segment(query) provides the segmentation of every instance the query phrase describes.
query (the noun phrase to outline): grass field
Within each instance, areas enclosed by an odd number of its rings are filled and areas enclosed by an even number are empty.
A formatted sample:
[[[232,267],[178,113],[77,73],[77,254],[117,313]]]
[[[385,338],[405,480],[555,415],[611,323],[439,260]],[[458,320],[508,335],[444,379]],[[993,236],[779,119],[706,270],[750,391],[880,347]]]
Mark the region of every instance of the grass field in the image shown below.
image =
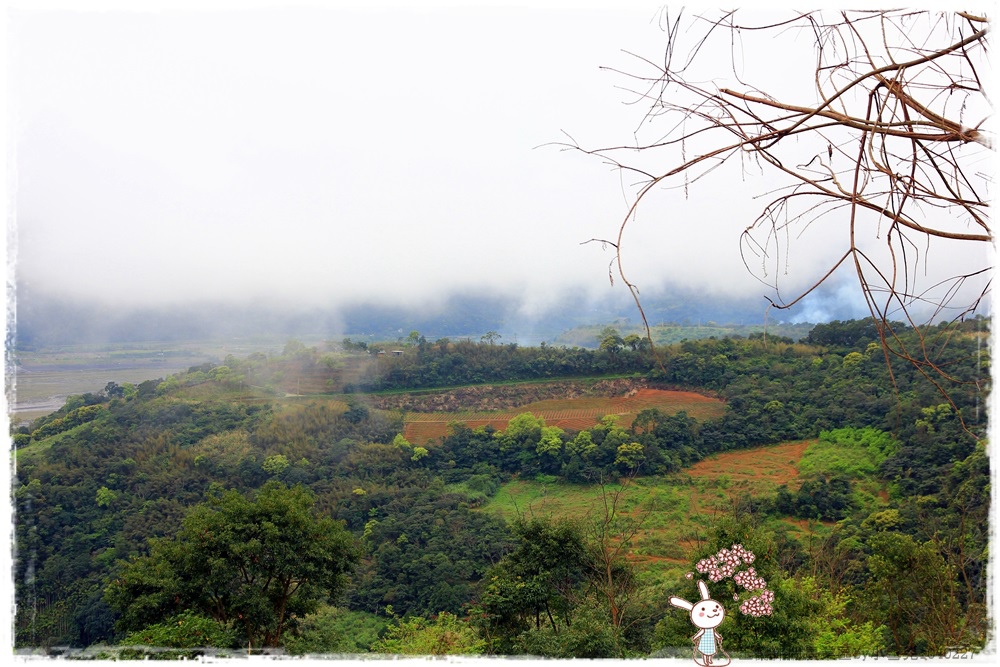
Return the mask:
[[[455,421],[462,422],[473,428],[490,425],[497,429],[505,428],[510,419],[521,413],[530,412],[545,420],[545,424],[569,430],[579,430],[593,426],[605,415],[619,415],[623,426],[629,426],[636,415],[644,409],[656,408],[671,415],[684,410],[691,416],[700,420],[721,416],[724,410],[723,401],[691,392],[673,391],[644,388],[625,396],[613,397],[584,397],[569,399],[551,399],[534,402],[514,409],[494,412],[463,412],[405,413],[405,435],[413,444],[422,444],[449,434],[448,424]]]
[[[734,501],[744,493],[755,495],[771,495],[780,484],[798,485],[797,464],[811,441],[800,441],[753,449],[722,453],[704,460],[678,474],[667,477],[639,477],[622,486],[620,481],[605,486],[568,484],[547,479],[516,479],[504,485],[492,499],[483,505],[481,511],[494,512],[509,520],[522,516],[551,516],[576,518],[587,523],[604,514],[604,501],[620,490],[619,514],[643,521],[629,555],[651,577],[683,572],[707,537],[716,518],[730,510]],[[830,527],[814,522],[783,519],[791,532],[821,534]]]

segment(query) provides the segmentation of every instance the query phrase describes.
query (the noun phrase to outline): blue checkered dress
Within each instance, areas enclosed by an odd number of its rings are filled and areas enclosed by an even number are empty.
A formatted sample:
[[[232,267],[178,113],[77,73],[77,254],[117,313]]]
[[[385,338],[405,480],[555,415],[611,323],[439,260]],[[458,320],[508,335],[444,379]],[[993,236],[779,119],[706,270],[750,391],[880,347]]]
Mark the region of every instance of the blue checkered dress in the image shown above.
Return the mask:
[[[716,644],[714,631],[710,629],[706,629],[699,642],[698,649],[701,653],[707,656],[715,655],[716,651]]]

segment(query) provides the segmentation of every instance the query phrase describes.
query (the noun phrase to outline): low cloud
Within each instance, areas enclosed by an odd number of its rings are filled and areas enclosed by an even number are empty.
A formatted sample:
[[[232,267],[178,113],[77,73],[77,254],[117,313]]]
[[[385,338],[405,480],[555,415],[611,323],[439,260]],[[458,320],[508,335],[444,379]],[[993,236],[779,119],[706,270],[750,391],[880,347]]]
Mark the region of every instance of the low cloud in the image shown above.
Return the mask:
[[[516,302],[516,316],[529,321],[549,309],[572,303],[583,312],[605,299],[631,299],[612,262],[611,249],[589,239],[615,239],[632,184],[599,160],[552,144],[575,139],[588,146],[618,145],[629,138],[642,111],[618,88],[620,76],[599,68],[635,62],[622,49],[653,55],[663,49],[665,37],[646,10],[497,9],[260,9],[217,12],[13,11],[9,21],[16,243],[11,249],[17,281],[30,295],[118,311],[216,304],[331,313],[361,303],[434,312],[456,294],[496,295]],[[777,275],[788,294],[803,288],[829,267],[835,247],[823,233],[797,249],[789,275],[786,264],[768,268],[763,283],[746,267],[739,234],[751,220],[754,186],[735,178],[694,184],[688,192],[657,192],[627,228],[622,248],[626,276],[646,295],[672,290],[760,302]]]

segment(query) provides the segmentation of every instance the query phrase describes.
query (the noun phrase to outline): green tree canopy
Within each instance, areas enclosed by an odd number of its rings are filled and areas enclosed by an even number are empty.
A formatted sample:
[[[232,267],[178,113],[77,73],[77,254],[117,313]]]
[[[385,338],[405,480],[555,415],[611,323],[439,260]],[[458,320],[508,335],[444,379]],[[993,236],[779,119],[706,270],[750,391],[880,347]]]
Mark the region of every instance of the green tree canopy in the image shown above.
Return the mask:
[[[257,646],[277,646],[293,618],[313,611],[321,601],[336,597],[343,589],[347,573],[359,557],[353,537],[337,522],[313,514],[314,494],[300,486],[289,488],[272,480],[248,498],[232,490],[194,507],[187,515],[174,538],[150,539],[150,553],[123,564],[120,575],[107,586],[104,599],[121,613],[120,629],[136,631],[159,622],[189,608],[239,630],[244,641]]]
[[[398,624],[389,628],[384,637],[373,644],[373,652],[390,654],[421,655],[478,654],[482,653],[486,643],[477,636],[475,629],[453,614],[446,612],[442,612],[430,620],[420,617],[413,617],[399,620]]]

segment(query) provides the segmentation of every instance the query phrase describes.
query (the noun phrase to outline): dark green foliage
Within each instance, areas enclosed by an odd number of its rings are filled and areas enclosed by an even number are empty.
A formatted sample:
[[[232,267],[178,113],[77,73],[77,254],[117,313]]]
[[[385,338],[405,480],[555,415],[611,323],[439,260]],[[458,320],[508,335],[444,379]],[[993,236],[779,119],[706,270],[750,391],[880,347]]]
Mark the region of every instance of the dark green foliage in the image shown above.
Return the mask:
[[[485,639],[487,652],[494,654],[525,654],[554,657],[618,658],[643,655],[649,651],[648,641],[654,615],[636,570],[619,547],[630,540],[628,526],[618,525],[613,501],[602,525],[609,529],[603,533],[586,522],[548,518],[520,518],[513,523],[516,545],[483,579],[477,600],[469,607],[470,619]]]
[[[370,652],[372,646],[385,631],[390,624],[387,618],[363,612],[350,611],[345,609],[324,605],[314,612],[303,617],[293,632],[285,634],[283,640],[285,648],[291,655],[357,654]]]
[[[152,624],[141,630],[132,632],[125,636],[120,643],[124,646],[135,647],[158,647],[191,649],[208,647],[223,648],[234,648],[237,640],[236,633],[225,624],[214,619],[198,615],[190,611],[182,612],[159,623]]]
[[[550,625],[529,628],[518,636],[516,647],[518,653],[549,658],[576,659],[595,659],[620,657],[621,651],[620,642],[613,628],[607,621],[606,614],[594,600],[586,600],[575,608],[573,624],[557,630]]]
[[[477,622],[489,638],[491,652],[510,653],[521,633],[532,628],[538,630],[545,624],[556,634],[572,625],[573,608],[579,585],[584,581],[587,567],[587,555],[583,534],[579,526],[571,522],[536,519],[526,520],[521,518],[512,525],[517,545],[500,563],[490,570],[483,590],[473,612]]]
[[[852,490],[850,480],[843,476],[836,476],[829,479],[822,477],[805,480],[794,495],[789,495],[785,487],[779,488],[777,506],[779,512],[802,518],[831,521],[839,520],[845,517],[852,507]]]
[[[737,513],[719,517],[714,524],[711,538],[690,565],[695,578],[673,585],[668,593],[693,602],[700,599],[696,579],[705,581],[712,599],[722,602],[726,610],[726,616],[718,631],[724,637],[723,646],[730,655],[744,655],[767,659],[807,659],[812,657],[812,636],[807,622],[814,612],[813,603],[779,565],[781,561],[782,540],[774,531],[760,523],[759,517]],[[730,577],[714,582],[696,571],[695,562],[729,547],[739,544],[757,556],[751,567],[767,582],[767,588],[774,591],[773,613],[769,616],[755,617],[740,613],[732,597],[744,591]],[[692,646],[690,637],[696,632],[685,610],[671,608],[657,626],[655,644],[658,649],[668,647],[689,652]]]
[[[150,542],[150,554],[129,560],[108,587],[104,598],[121,613],[120,628],[135,631],[163,622],[165,618],[192,608],[239,632],[246,641],[255,646],[277,646],[285,629],[294,624],[295,617],[314,610],[321,599],[336,599],[346,585],[346,576],[358,557],[352,537],[336,522],[313,515],[314,496],[302,487],[289,488],[272,481],[260,489],[251,500],[232,490],[192,509],[183,520],[181,530],[173,538],[158,538]]]
[[[499,382],[641,372],[647,372],[655,362],[647,345],[622,346],[608,345],[599,350],[589,350],[577,347],[554,347],[543,344],[539,347],[520,347],[515,343],[498,344],[494,341],[473,342],[468,340],[428,342],[417,343],[400,355],[386,355],[381,361],[377,374],[351,387],[351,391],[368,391],[423,388]]]
[[[809,333],[803,341],[815,345],[823,345],[841,348],[865,348],[869,343],[878,342],[880,338],[875,320],[870,319],[854,320],[843,322],[836,320],[823,324],[817,324]],[[905,328],[901,323],[892,323],[893,328],[901,330]]]
[[[300,398],[283,402],[233,389],[235,379],[266,365],[265,357],[195,368],[186,374],[71,398],[61,410],[16,433],[16,646],[88,645],[122,640],[121,629],[166,631],[173,613],[215,618],[193,588],[180,583],[173,565],[206,575],[175,540],[222,511],[223,489],[236,489],[244,502],[274,484],[307,486],[317,521],[341,521],[363,546],[356,572],[344,583],[346,612],[321,596],[296,611],[297,630],[281,633],[296,651],[366,650],[375,639],[373,616],[391,606],[402,619],[469,614],[488,650],[565,657],[643,655],[666,646],[690,651],[690,625],[646,595],[644,574],[623,561],[612,567],[612,582],[637,595],[627,615],[613,622],[608,597],[577,557],[571,529],[528,519],[512,527],[476,508],[514,476],[592,483],[626,473],[670,475],[715,452],[802,438],[819,438],[802,460],[803,482],[768,499],[733,494],[734,524],[715,516],[718,543],[749,540],[762,550],[782,613],[758,623],[733,619],[722,628],[727,649],[762,657],[811,657],[881,636],[894,652],[934,652],[946,641],[978,642],[985,638],[990,468],[983,443],[985,395],[973,384],[947,385],[949,401],[908,364],[893,362],[892,378],[864,323],[834,323],[815,334],[822,347],[760,337],[688,341],[661,351],[663,368],[654,367],[648,349],[627,337],[594,351],[415,339],[401,356],[386,359],[387,375],[365,381],[402,387],[599,372],[648,371],[651,384],[711,391],[727,402],[722,418],[700,421],[686,414],[644,410],[629,428],[610,417],[581,432],[563,431],[526,414],[504,430],[453,425],[451,435],[418,448],[396,437],[403,429],[401,417],[373,409],[356,393],[346,412],[335,402]],[[927,331],[923,341],[961,381],[989,378],[984,321]],[[109,605],[103,594],[120,560],[130,559],[142,585],[130,602]],[[776,515],[826,520],[829,535],[806,544],[776,527]],[[267,604],[244,600],[251,626],[265,627]],[[949,629],[926,605],[955,611],[961,625]],[[910,591],[920,604],[901,607],[890,597],[895,586]],[[228,626],[263,643],[269,630]],[[686,579],[657,593],[692,595]],[[878,484],[888,487],[888,501],[874,500]],[[314,355],[303,346],[292,351],[296,358]],[[818,627],[837,628],[820,638]],[[905,345],[918,344],[907,331]]]
[[[968,632],[966,615],[962,613],[955,574],[933,543],[921,543],[909,535],[887,530],[873,535],[869,544],[871,554],[866,561],[870,576],[859,598],[865,617],[886,624],[894,648],[905,654],[928,654],[939,655],[956,646],[968,646],[976,640]]]
[[[461,496],[441,493],[441,489],[423,489],[416,487],[408,490],[400,489],[393,495],[367,494],[363,497],[371,503],[364,529],[366,559],[356,576],[349,598],[351,608],[377,613],[390,604],[398,613],[430,616],[442,611],[459,613],[473,595],[474,585],[510,546],[510,534],[503,521],[492,515],[474,513],[464,504]]]

